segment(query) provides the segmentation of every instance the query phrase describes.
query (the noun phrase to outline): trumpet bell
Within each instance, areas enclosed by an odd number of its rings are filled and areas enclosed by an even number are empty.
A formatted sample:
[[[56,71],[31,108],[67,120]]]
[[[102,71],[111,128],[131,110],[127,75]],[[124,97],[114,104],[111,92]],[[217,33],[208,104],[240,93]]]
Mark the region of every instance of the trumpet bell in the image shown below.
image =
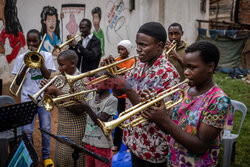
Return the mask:
[[[43,107],[44,107],[46,111],[51,112],[53,110],[54,106],[54,102],[51,96],[46,94],[43,96],[42,104],[43,102]]]
[[[36,69],[41,67],[44,62],[44,59],[42,55],[37,52],[31,51],[33,52],[27,52],[29,53],[25,54],[24,59],[24,63],[30,68]]]
[[[69,47],[68,43],[72,42],[72,41],[81,36],[81,34],[79,34],[70,39],[65,42],[59,46],[57,45],[54,46],[54,50],[58,53],[62,53],[61,52],[68,49]],[[80,39],[76,41],[78,42],[82,39],[80,38]]]
[[[38,103],[37,98],[39,97],[33,97],[32,95],[28,94],[28,96],[36,105]]]

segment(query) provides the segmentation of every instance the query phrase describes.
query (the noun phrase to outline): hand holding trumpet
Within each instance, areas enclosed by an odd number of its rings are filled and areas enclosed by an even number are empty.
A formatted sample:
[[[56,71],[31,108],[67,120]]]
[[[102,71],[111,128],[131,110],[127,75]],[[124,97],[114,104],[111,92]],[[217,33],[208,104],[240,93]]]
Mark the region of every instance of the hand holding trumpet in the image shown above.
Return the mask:
[[[75,39],[70,42],[67,44],[71,47],[75,47],[77,45],[77,41]],[[67,35],[67,41],[72,40],[70,39],[75,38],[73,36],[69,35]]]
[[[58,92],[60,91],[54,84],[53,82],[52,84],[47,87],[44,92],[46,94],[55,95],[53,96],[57,96],[61,93]],[[44,86],[48,84],[49,80],[45,79],[43,79],[40,84],[41,85],[40,89],[44,87]]]
[[[173,58],[178,59],[178,55],[179,56],[176,51],[177,43],[175,41],[171,42],[170,41],[166,41],[165,48],[164,46],[164,51],[167,55],[169,58]]]
[[[156,122],[160,122],[164,121],[165,117],[170,117],[169,110],[166,109],[166,106],[164,100],[161,100],[156,104],[149,107],[141,112],[141,115],[145,118],[151,121]],[[156,97],[156,91],[151,88],[148,89],[150,90],[143,90],[142,94],[141,95],[141,100],[144,101],[145,101],[154,97]]]

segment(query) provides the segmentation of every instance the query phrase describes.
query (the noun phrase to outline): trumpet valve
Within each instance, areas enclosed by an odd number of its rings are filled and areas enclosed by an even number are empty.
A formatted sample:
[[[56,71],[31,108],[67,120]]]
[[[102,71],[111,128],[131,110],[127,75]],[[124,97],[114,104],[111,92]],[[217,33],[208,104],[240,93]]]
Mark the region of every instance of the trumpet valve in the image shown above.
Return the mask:
[[[60,53],[61,52],[61,48],[57,45],[56,46],[55,44],[54,49],[57,53]]]

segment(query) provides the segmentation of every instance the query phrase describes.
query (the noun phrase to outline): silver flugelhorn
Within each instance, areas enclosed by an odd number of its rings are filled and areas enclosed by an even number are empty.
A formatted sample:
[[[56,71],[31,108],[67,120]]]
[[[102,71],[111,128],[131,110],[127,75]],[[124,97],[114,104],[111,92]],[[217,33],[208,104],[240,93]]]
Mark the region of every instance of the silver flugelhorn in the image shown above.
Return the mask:
[[[39,97],[47,88],[48,87],[56,81],[60,76],[56,75],[56,76],[52,78],[49,82],[36,93],[33,95],[28,94],[28,97],[36,104],[38,104],[38,99]],[[65,82],[59,86],[56,87],[60,88],[65,85]]]

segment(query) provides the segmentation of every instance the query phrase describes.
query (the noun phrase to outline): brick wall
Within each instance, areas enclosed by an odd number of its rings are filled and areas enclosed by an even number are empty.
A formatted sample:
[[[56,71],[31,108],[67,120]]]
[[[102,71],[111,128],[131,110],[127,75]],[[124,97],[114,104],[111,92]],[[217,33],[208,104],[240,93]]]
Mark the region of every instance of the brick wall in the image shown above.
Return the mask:
[[[250,1],[248,0],[239,0],[239,8],[238,19],[239,23],[246,24],[250,24]]]

